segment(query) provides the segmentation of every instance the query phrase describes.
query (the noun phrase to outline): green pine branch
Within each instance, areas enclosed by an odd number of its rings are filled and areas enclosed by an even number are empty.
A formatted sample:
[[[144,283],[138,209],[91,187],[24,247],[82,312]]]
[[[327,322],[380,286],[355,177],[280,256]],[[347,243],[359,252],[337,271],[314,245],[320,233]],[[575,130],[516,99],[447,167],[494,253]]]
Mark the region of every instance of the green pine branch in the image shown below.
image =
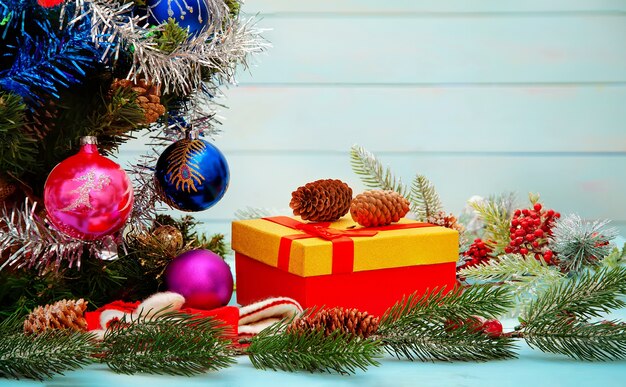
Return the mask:
[[[626,268],[620,267],[615,269],[603,268],[594,272],[586,272],[559,282],[551,286],[530,303],[523,319],[530,330],[537,324],[543,324],[547,321],[559,320],[565,316],[569,319],[578,319],[585,320],[591,318],[598,318],[614,309],[623,308],[626,304],[620,297],[626,296]]]
[[[465,327],[454,329],[446,329],[440,325],[433,325],[427,328],[419,329],[413,329],[403,332],[399,331],[389,332],[380,337],[386,351],[393,356],[410,360],[429,361],[483,361],[512,358],[516,358],[514,339],[504,336],[493,338],[481,332],[474,332]]]
[[[499,197],[491,197],[484,201],[471,203],[472,208],[477,211],[480,218],[485,223],[485,236],[484,234],[485,243],[491,246],[493,250],[492,255],[497,256],[503,253],[505,248],[510,242],[510,224],[512,215],[510,205],[513,199],[509,196],[501,196]]]
[[[353,170],[361,179],[365,186],[373,189],[392,190],[397,192],[406,198],[410,200],[410,190],[402,183],[400,179],[395,177],[389,168],[385,168],[379,160],[371,153],[366,150],[362,147],[355,145],[351,149],[351,165]]]
[[[38,335],[27,336],[22,333],[21,329],[24,318],[22,314],[16,314],[0,323],[0,377],[20,379],[25,378],[42,380],[67,371],[80,368],[92,362],[91,355],[96,351],[92,334],[61,331],[51,331]]]
[[[605,267],[612,269],[622,266],[626,261],[626,242],[620,252],[620,248],[614,247],[613,250],[600,262],[600,266]]]
[[[578,271],[587,266],[594,266],[598,264],[600,260],[609,254],[611,249],[609,242],[618,235],[617,229],[604,227],[610,222],[608,220],[591,222],[582,220],[577,214],[572,214],[557,220],[555,225],[552,230],[553,235],[550,239],[550,246],[554,252],[558,254],[559,264],[565,271]]]
[[[434,185],[424,176],[418,174],[413,181],[411,188],[411,192],[410,199],[412,212],[415,213],[418,220],[424,222],[428,221],[428,218],[435,215],[443,209],[443,207],[438,194],[435,189]]]
[[[488,286],[475,285],[467,288],[456,288],[446,294],[442,289],[429,292],[420,297],[413,295],[406,298],[396,304],[383,315],[377,335],[387,352],[399,358],[403,357],[412,360],[464,360],[481,361],[514,357],[513,340],[504,336],[493,338],[460,324],[458,328],[450,329],[450,325],[480,316],[489,318],[503,314],[512,306],[511,297],[504,288]]]
[[[475,316],[481,316],[487,318],[495,317],[503,314],[513,306],[512,299],[507,289],[484,285],[474,285],[465,288],[457,287],[446,293],[444,289],[436,289],[419,296],[414,294],[404,298],[385,312],[380,321],[379,333],[383,335],[387,332],[397,331],[414,326],[429,326],[434,323],[439,324],[450,320],[459,321]]]
[[[542,320],[534,322],[523,329],[523,336],[529,346],[534,347],[546,352],[561,354],[580,360],[595,361],[604,361],[622,359],[626,359],[626,324],[618,321],[606,321],[590,323],[573,321],[565,317],[554,321]]]
[[[166,24],[164,25],[163,30],[157,32],[154,41],[159,50],[169,54],[175,51],[181,44],[187,40],[189,35],[187,31],[179,26],[175,19],[169,18]]]
[[[37,140],[28,136],[22,129],[25,123],[26,106],[18,95],[10,93],[0,92],[0,171],[13,174],[19,176],[33,167],[38,164],[38,149]]]
[[[254,337],[246,352],[255,368],[261,369],[282,370],[292,372],[303,370],[311,372],[332,372],[342,374],[353,374],[359,369],[364,371],[370,366],[379,366],[377,358],[381,357],[380,343],[373,340],[361,339],[338,330],[327,336],[322,330],[305,332],[286,329],[290,321],[283,321],[270,326]]]
[[[102,359],[113,371],[126,374],[143,373],[179,375],[189,376],[227,367],[234,363],[230,342],[223,338],[224,329],[220,327],[220,322],[210,318],[199,318],[178,312],[170,312],[151,318],[138,317],[132,324],[127,324],[124,320],[106,332],[102,346],[103,350]]]

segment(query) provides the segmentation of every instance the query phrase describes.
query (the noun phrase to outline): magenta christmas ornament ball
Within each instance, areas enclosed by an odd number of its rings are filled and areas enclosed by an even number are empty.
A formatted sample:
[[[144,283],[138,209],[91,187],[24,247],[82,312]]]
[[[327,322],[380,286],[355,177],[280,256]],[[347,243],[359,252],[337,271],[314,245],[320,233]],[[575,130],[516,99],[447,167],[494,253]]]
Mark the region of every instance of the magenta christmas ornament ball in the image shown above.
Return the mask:
[[[49,220],[56,228],[71,237],[87,241],[97,240],[121,230],[130,216],[133,206],[133,187],[127,175],[119,165],[98,153],[96,137],[82,137],[81,142],[81,147],[78,153],[64,160],[53,169],[47,178],[44,189],[44,202]]]
[[[168,290],[183,295],[186,301],[185,306],[193,308],[209,310],[226,305],[232,296],[233,288],[233,277],[229,267],[220,256],[208,250],[199,249],[186,252],[178,256],[168,264],[165,273],[165,282]]]

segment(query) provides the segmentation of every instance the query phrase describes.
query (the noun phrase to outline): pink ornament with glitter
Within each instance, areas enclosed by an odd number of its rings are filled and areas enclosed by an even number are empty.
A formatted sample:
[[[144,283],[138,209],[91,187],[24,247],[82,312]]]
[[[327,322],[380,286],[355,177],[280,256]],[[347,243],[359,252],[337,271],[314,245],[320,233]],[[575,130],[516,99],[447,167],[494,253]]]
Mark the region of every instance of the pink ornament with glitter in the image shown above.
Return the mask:
[[[96,137],[82,137],[80,151],[57,165],[48,176],[44,189],[44,201],[49,220],[59,230],[72,237],[86,241],[97,240],[114,233],[122,228],[131,214],[133,203],[133,190],[130,180],[122,168],[114,162],[98,153]]]

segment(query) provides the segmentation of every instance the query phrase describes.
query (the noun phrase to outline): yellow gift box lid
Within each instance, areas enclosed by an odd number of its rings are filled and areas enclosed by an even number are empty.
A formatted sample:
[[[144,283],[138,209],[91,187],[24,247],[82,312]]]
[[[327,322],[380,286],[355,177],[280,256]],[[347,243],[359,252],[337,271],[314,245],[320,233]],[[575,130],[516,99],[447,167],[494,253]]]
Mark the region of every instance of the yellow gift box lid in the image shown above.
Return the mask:
[[[447,228],[436,226],[378,231],[377,235],[366,237],[352,237],[354,244],[354,272],[390,268],[456,262],[458,258],[458,232]],[[237,252],[277,268],[280,242],[282,237],[306,233],[265,219],[237,220],[232,223],[232,248]],[[293,240],[290,247],[289,272],[302,277],[306,277],[332,274],[332,242],[318,237]],[[330,225],[330,229],[347,230],[363,228],[354,223],[350,217],[346,216]],[[401,219],[397,224],[419,223],[408,219]],[[300,220],[299,216],[293,219]]]

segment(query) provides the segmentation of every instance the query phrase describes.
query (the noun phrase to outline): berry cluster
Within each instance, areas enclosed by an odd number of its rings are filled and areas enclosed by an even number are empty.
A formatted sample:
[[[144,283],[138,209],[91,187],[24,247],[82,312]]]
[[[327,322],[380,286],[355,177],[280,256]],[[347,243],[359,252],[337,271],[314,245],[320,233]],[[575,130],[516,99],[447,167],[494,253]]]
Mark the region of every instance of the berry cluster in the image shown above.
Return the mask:
[[[463,253],[464,259],[464,264],[458,269],[465,268],[475,266],[487,262],[491,257],[488,255],[492,252],[492,248],[479,238],[477,238],[470,246],[468,250]]]
[[[536,259],[543,258],[546,263],[553,263],[554,252],[547,247],[548,237],[552,235],[552,230],[556,219],[560,218],[560,214],[551,209],[543,211],[541,203],[535,203],[532,209],[517,209],[514,213],[511,223],[510,232],[510,243],[505,249],[505,253],[518,253],[524,256],[532,253]]]
[[[467,330],[472,333],[482,333],[492,338],[497,338],[503,335],[503,327],[500,321],[496,319],[486,319],[480,316],[472,316],[462,321],[446,321],[445,326],[446,331],[450,331],[458,329],[463,326],[467,327]]]

